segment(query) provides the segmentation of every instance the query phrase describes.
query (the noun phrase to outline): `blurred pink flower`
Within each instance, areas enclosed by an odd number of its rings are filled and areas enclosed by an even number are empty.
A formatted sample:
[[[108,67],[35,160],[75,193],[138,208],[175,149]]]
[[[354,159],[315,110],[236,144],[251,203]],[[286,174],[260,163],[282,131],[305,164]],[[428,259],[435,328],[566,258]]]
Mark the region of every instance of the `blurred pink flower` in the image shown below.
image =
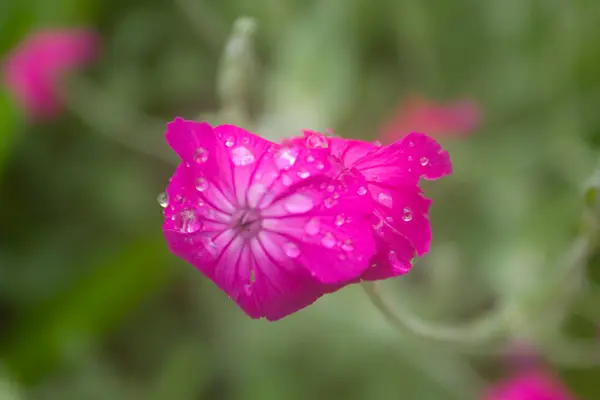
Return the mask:
[[[440,104],[427,99],[420,95],[411,95],[400,105],[391,117],[383,126],[380,132],[380,139],[385,143],[390,143],[403,137],[411,132],[424,132],[434,137],[467,137],[479,126],[481,119],[481,110],[478,104],[472,100],[456,100],[447,104]]]
[[[58,87],[60,79],[71,70],[84,66],[94,60],[98,53],[100,40],[96,34],[90,30],[82,28],[54,29],[37,31],[32,33],[21,42],[3,59],[3,80],[5,84],[15,97],[30,119],[35,121],[50,118],[59,114],[62,110]]]
[[[575,400],[575,397],[569,393],[568,389],[561,383],[559,379],[552,374],[541,370],[532,370],[527,372],[523,372],[503,382],[497,384],[486,393],[481,400]]]
[[[362,279],[381,279],[406,273],[414,256],[427,252],[431,236],[427,212],[430,201],[424,198],[418,186],[419,178],[436,179],[451,172],[450,158],[435,141],[421,134],[414,134],[391,146],[379,147],[370,143],[333,138],[313,132],[275,144],[233,125],[216,126],[177,118],[167,125],[166,140],[182,160],[166,188],[166,198],[160,202],[165,207],[164,234],[171,251],[197,268],[215,283],[251,317],[276,320],[308,306],[321,296]]]

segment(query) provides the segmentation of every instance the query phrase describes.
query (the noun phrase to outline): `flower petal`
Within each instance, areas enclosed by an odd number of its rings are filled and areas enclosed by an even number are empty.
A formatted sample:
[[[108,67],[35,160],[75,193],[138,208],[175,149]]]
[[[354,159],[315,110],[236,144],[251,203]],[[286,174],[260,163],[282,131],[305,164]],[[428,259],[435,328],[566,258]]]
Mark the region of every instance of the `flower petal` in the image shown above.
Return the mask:
[[[359,277],[369,267],[369,259],[375,254],[375,244],[369,219],[373,208],[372,200],[364,188],[364,183],[359,176],[347,174],[337,179],[331,178],[327,181],[322,181],[296,188],[287,196],[282,197],[266,211],[266,218],[263,222],[264,229],[272,233],[272,240],[277,242],[287,256],[301,264],[319,281],[328,284],[336,284],[350,281]]]

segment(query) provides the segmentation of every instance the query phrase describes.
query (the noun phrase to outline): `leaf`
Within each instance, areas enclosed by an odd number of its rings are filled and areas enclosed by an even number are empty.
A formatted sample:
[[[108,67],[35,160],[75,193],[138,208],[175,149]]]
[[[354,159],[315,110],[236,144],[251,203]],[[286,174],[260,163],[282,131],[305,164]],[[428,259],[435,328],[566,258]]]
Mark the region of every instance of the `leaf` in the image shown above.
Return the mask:
[[[2,349],[7,368],[18,380],[27,383],[37,380],[42,374],[62,359],[69,346],[98,339],[102,334],[112,329],[138,307],[143,300],[150,296],[173,276],[174,271],[169,264],[170,257],[164,246],[164,241],[153,235],[132,244],[128,243],[115,254],[111,255],[90,274],[76,281],[70,290],[60,294],[24,319]]]

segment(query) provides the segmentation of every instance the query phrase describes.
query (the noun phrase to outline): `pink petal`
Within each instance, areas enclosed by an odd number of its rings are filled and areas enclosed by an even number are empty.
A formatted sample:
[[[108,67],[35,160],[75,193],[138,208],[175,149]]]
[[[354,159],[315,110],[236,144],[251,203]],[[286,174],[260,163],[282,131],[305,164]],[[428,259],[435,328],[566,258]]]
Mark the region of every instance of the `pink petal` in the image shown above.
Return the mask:
[[[372,208],[372,199],[359,189],[365,185],[359,178],[349,175],[337,180],[331,180],[299,188],[290,196],[281,198],[269,211],[268,215],[272,217],[265,220],[263,225],[267,231],[272,232],[271,239],[284,249],[284,253],[302,263],[311,274],[321,282],[329,284],[341,283],[358,278],[369,266],[369,260],[376,249],[369,219]],[[299,211],[293,214],[290,210]]]

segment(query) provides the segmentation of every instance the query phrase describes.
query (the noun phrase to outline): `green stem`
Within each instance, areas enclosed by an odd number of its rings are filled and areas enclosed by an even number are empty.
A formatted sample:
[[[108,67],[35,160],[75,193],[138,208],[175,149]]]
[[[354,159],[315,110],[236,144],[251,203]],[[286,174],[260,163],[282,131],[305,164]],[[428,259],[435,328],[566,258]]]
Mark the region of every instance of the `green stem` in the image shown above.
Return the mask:
[[[152,119],[123,103],[116,97],[96,87],[91,83],[79,77],[73,77],[69,82],[68,90],[63,93],[63,100],[67,108],[83,122],[96,132],[129,149],[161,160],[170,164],[177,164],[176,158],[160,148],[166,149],[163,141],[164,122]]]
[[[375,306],[391,324],[402,332],[425,340],[474,349],[492,345],[503,336],[506,316],[506,309],[502,307],[485,315],[479,319],[467,325],[461,327],[433,325],[420,319],[413,315],[407,310],[391,306],[382,295],[378,282],[362,282],[361,285]]]

